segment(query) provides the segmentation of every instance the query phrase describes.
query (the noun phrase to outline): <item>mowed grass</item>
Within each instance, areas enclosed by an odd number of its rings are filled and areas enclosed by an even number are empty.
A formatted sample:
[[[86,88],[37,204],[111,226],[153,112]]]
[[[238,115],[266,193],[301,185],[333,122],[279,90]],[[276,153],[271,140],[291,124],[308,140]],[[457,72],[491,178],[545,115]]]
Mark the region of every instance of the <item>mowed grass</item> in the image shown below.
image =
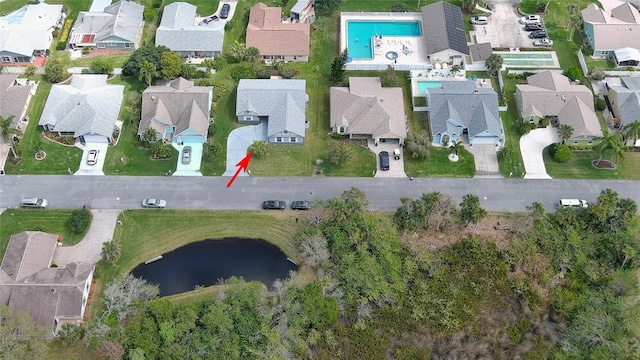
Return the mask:
[[[121,52],[110,54],[103,54],[98,57],[84,57],[77,59],[69,60],[68,64],[73,67],[91,67],[91,64],[97,59],[107,61],[115,68],[119,68],[123,67],[124,63],[128,60],[132,53],[132,50],[127,52]]]
[[[592,165],[592,161],[600,158],[599,154],[593,151],[573,151],[571,160],[566,163],[558,163],[549,154],[548,147],[543,151],[543,156],[547,172],[552,178],[583,179],[601,179],[624,180],[640,180],[640,152],[627,152],[624,160],[618,163],[616,169],[597,169]],[[610,156],[605,156],[602,160],[609,160]]]
[[[429,155],[427,159],[416,159],[409,156],[405,156],[405,172],[407,176],[418,177],[473,177],[475,174],[475,165],[473,155],[467,151],[463,149],[458,153],[460,159],[456,162],[452,162],[447,158],[451,151],[447,148],[431,147]]]
[[[65,146],[51,141],[42,135],[43,128],[37,125],[51,88],[50,84],[42,79],[38,79],[39,83],[35,96],[33,96],[30,102],[27,113],[30,120],[21,143],[19,146],[22,152],[22,155],[18,163],[14,165],[10,163],[11,154],[5,166],[6,174],[67,174],[69,169],[73,172],[77,171],[82,154],[82,150],[73,146]],[[41,160],[35,160],[36,151],[32,147],[38,136],[42,139],[43,149],[47,155],[45,159]]]
[[[115,265],[100,264],[101,272],[107,281],[120,274],[128,273],[139,264],[187,244],[207,239],[240,238],[262,239],[279,247],[286,255],[297,263],[301,260],[294,243],[295,219],[299,214],[292,211],[269,212],[263,211],[192,211],[163,209],[158,211],[140,210],[126,211],[118,219],[124,223],[116,228],[113,240],[121,245],[121,257]]]
[[[82,233],[77,234],[69,231],[67,227],[67,222],[73,210],[33,209],[6,209],[0,216],[0,259],[3,256],[11,235],[26,231],[33,231],[38,230],[53,234],[60,235],[63,237],[63,246],[71,246],[77,244],[85,235],[88,228]]]

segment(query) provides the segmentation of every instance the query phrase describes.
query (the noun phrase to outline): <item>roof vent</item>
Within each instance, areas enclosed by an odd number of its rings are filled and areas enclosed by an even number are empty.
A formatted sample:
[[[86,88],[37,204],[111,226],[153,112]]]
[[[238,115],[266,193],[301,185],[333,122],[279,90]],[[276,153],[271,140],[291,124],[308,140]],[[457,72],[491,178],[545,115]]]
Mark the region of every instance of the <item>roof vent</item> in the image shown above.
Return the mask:
[[[564,102],[566,102],[566,99],[564,94],[562,94],[561,97]]]
[[[151,100],[155,100],[156,98],[153,94],[151,97]]]
[[[54,289],[56,288],[51,288],[50,291],[51,294],[54,294],[56,290]]]
[[[474,89],[474,93],[477,93],[475,94],[479,93],[479,90],[478,89]]]

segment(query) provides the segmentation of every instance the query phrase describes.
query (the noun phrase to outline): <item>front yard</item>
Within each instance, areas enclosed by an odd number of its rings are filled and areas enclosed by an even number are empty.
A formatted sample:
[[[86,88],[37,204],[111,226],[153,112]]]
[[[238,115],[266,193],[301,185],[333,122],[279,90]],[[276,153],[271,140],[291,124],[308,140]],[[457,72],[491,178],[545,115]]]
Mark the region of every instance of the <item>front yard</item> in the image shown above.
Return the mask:
[[[552,178],[579,179],[601,179],[624,180],[640,180],[640,152],[627,152],[624,160],[618,163],[616,169],[597,169],[592,165],[592,161],[600,158],[599,154],[594,151],[572,151],[572,157],[570,161],[566,163],[561,163],[554,160],[550,155],[547,146],[543,154],[545,165],[547,172]],[[602,160],[609,160],[609,156],[605,156]]]

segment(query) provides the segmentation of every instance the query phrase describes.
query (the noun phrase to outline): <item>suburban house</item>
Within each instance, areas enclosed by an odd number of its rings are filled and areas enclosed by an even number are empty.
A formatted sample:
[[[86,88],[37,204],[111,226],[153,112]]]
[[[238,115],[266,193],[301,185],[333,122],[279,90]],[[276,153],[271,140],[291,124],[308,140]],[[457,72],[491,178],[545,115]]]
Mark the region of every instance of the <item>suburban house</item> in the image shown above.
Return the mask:
[[[619,128],[640,119],[640,78],[634,77],[607,77],[605,80],[608,92],[606,97],[608,100],[612,113],[605,111],[605,116],[612,126]]]
[[[314,6],[314,0],[298,0],[297,2],[290,11],[290,16],[291,22],[295,23],[300,22],[311,23],[315,19]]]
[[[472,44],[468,46],[470,58],[471,63],[476,63],[485,64],[487,59],[493,54],[493,51],[491,43],[481,43],[479,44]]]
[[[50,47],[53,38],[52,33],[55,28],[61,26],[63,18],[62,11],[63,5],[51,5],[44,3],[27,5],[20,20],[0,18],[0,58],[3,65],[15,63],[31,63],[40,56],[44,56]]]
[[[195,144],[203,144],[207,140],[209,124],[213,121],[210,118],[211,106],[213,99],[213,88],[209,86],[194,86],[194,82],[178,77],[167,86],[150,86],[142,93],[142,111],[138,134],[141,138],[148,128],[155,129],[158,139],[168,144],[174,141],[178,144],[188,143]]]
[[[221,56],[224,36],[224,28],[225,22],[219,21],[210,21],[209,23],[200,25],[195,24],[196,11],[197,7],[188,3],[182,2],[176,2],[168,5],[164,8],[160,25],[156,31],[156,36],[155,41],[157,46],[165,46],[185,58],[217,57]]]
[[[576,144],[582,141],[590,144],[594,138],[602,136],[602,131],[597,116],[594,111],[594,104],[593,95],[590,89],[583,85],[571,84],[567,77],[553,71],[544,71],[527,78],[527,84],[516,85],[515,97],[520,117],[533,123],[542,118],[557,119],[558,123],[572,126],[574,130],[571,140]]]
[[[246,33],[246,48],[254,47],[258,49],[263,60],[268,62],[275,61],[307,62],[310,51],[310,25],[307,23],[294,23],[290,22],[286,23],[282,23],[282,9],[279,7],[270,7],[260,2],[253,6],[250,10],[249,20]]]
[[[469,50],[467,44],[465,28],[461,8],[446,2],[441,1],[422,7],[421,11],[423,19],[422,23],[422,30],[425,40],[427,57],[432,64],[439,64],[443,63],[451,65],[462,65],[465,56],[469,55]]]
[[[43,126],[45,130],[56,133],[60,136],[71,136],[83,143],[87,142],[100,143],[110,143],[123,98],[124,85],[107,85],[107,75],[98,75],[76,74],[69,85],[53,85],[51,89],[38,124]]]
[[[593,51],[593,56],[600,57],[609,57],[613,56],[613,52],[618,49],[629,47],[636,49],[640,49],[640,14],[636,5],[628,2],[624,2],[616,0],[601,0],[602,9],[595,3],[589,4],[581,13],[587,40]]]
[[[139,47],[141,39],[143,27],[143,16],[144,6],[134,2],[121,0],[104,8],[104,12],[80,12],[69,37],[69,47],[73,49],[83,49],[85,46],[94,49],[126,49],[134,50]]]
[[[255,123],[267,122],[267,142],[273,144],[303,144],[307,125],[306,110],[309,97],[306,93],[306,80],[278,79],[240,79],[237,90],[236,115],[239,123]]]
[[[63,267],[55,267],[53,263],[54,254],[58,244],[58,236],[38,231],[28,231],[12,235],[7,246],[0,268],[0,303],[8,306],[13,312],[24,311],[28,313],[37,324],[49,327],[54,335],[64,324],[69,323],[77,325],[81,323],[84,315],[95,268],[92,264],[70,263]]]
[[[403,144],[407,134],[407,121],[405,113],[403,91],[402,87],[382,87],[379,77],[349,77],[349,87],[330,87],[330,125],[333,132],[347,136],[352,139],[371,139],[376,146],[381,142]]]
[[[4,120],[12,116],[14,117],[12,121],[12,128],[18,128],[21,121],[25,116],[31,95],[33,81],[31,83],[26,79],[17,79],[18,74],[0,74],[0,115]]]
[[[441,87],[429,88],[427,95],[431,134],[434,145],[438,146],[463,141],[463,136],[467,136],[469,145],[491,145],[500,146],[504,144],[504,132],[498,111],[498,94],[491,88],[477,88],[475,81],[443,81]]]

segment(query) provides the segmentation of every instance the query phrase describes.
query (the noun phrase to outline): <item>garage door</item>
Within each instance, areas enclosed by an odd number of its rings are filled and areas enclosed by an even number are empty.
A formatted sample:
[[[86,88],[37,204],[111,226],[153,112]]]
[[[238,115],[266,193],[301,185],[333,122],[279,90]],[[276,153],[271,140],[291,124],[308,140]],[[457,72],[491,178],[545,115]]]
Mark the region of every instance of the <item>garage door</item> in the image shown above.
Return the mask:
[[[476,137],[471,139],[470,143],[472,144],[483,145],[495,145],[497,141],[497,138],[493,137]]]
[[[84,141],[87,143],[108,143],[108,141],[106,137],[101,135],[84,135]]]

